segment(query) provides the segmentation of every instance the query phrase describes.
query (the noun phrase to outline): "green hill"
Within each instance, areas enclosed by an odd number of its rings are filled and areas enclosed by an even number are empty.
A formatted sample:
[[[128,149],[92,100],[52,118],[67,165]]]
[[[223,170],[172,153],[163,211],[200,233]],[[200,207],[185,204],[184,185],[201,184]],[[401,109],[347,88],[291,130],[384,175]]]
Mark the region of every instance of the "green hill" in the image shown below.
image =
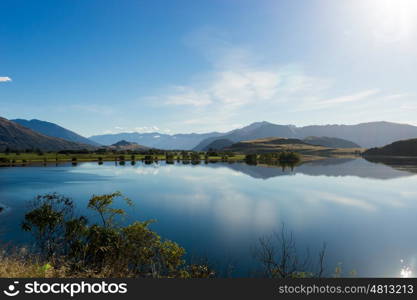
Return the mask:
[[[214,150],[220,150],[230,146],[234,144],[233,143],[231,140],[225,139],[217,139],[219,140],[215,140],[208,145],[203,148],[203,151],[207,151],[211,149]]]
[[[38,149],[44,151],[76,150],[85,149],[90,149],[94,148],[90,145],[72,142],[60,138],[56,138],[44,135],[6,119],[0,117],[0,152],[7,150],[5,149],[16,150]]]
[[[239,142],[234,144],[229,147],[223,149],[223,150],[247,154],[258,153],[266,153],[288,151],[300,153],[300,154],[310,156],[323,156],[321,157],[337,156],[354,155],[362,150],[359,148],[346,148],[342,149],[313,145],[309,144],[302,140],[293,138],[280,138],[270,137],[272,138],[267,138],[244,141]]]
[[[361,147],[357,144],[353,142],[344,139],[332,137],[322,137],[311,136],[304,138],[303,141],[309,144],[314,145],[323,146],[331,148],[359,148]]]
[[[369,149],[362,154],[365,156],[398,156],[413,157],[417,157],[417,138],[411,139],[398,141],[390,144],[383,147]]]
[[[125,140],[122,140],[110,146],[108,146],[108,148],[118,150],[122,150],[141,151],[145,151],[150,149],[150,148],[133,142],[129,142]]]

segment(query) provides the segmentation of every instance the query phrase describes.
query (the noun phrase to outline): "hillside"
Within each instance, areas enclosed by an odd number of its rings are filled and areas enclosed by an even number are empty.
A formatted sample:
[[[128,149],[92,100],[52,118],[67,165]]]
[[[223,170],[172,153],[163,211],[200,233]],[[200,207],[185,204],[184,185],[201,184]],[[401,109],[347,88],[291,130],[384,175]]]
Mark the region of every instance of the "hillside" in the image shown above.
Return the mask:
[[[94,146],[99,146],[100,144],[86,138],[74,132],[60,126],[56,124],[44,121],[34,119],[30,120],[19,119],[15,119],[10,121],[12,121],[39,133],[52,137],[61,138],[73,142],[87,144]]]
[[[30,129],[8,120],[0,117],[0,151],[5,151],[7,148],[15,150],[38,149],[45,151],[73,150],[86,149],[93,148],[89,145],[71,142],[63,139],[51,137],[41,134]]]
[[[211,149],[214,150],[220,150],[224,148],[229,147],[233,144],[233,142],[227,139],[218,139],[212,142],[203,149],[203,151],[207,151]]]
[[[230,147],[224,148],[224,150],[236,152],[241,153],[261,153],[283,151],[293,149],[320,149],[325,147],[318,146],[314,146],[307,144],[301,140],[297,139],[285,138],[266,138],[251,140],[243,141],[232,144]]]
[[[145,151],[149,149],[149,147],[143,146],[136,143],[130,142],[123,140],[122,140],[108,147],[111,149],[122,150],[141,151]]]
[[[328,137],[317,137],[311,136],[303,139],[303,141],[309,144],[314,145],[323,146],[331,148],[359,148],[361,147],[357,144],[352,142],[344,139]]]
[[[377,148],[373,148],[369,149],[362,154],[365,156],[400,156],[413,157],[417,157],[417,138],[415,139],[403,140],[392,143],[383,147]]]
[[[274,137],[296,138],[296,133],[293,127],[285,125],[278,125],[266,122],[256,122],[248,126],[228,132],[221,136],[222,139],[226,139],[231,141],[235,143],[240,141],[257,139],[270,137]],[[206,148],[206,147],[220,137],[212,137],[204,140],[199,143],[194,149],[195,150],[200,151]]]
[[[361,149],[355,148],[336,149],[322,146],[311,145],[299,139],[289,138],[277,138],[273,137],[271,138],[267,138],[252,140],[238,142],[223,150],[246,154],[253,153],[263,153],[285,151],[293,151],[304,155],[315,156],[335,156],[352,155]]]

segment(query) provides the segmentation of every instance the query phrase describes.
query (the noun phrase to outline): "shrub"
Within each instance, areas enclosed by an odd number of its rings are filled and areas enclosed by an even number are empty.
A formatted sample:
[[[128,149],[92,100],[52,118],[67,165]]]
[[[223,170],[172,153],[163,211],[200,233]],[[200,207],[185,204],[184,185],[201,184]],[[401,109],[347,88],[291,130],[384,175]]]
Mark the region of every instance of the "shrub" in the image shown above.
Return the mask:
[[[257,163],[257,155],[255,154],[247,154],[245,157],[245,162],[248,164],[252,164],[256,165]]]
[[[300,161],[300,156],[298,153],[292,152],[281,152],[279,155],[278,160],[281,162],[286,162],[295,163]]]
[[[48,261],[53,261],[57,268],[65,267],[69,275],[81,273],[88,271],[94,274],[106,274],[106,277],[151,277],[155,278],[168,277],[178,277],[182,278],[195,277],[213,277],[214,273],[207,265],[187,265],[184,260],[185,250],[176,243],[162,238],[148,227],[154,221],[135,222],[127,226],[122,226],[120,220],[125,214],[124,210],[113,207],[115,200],[123,200],[127,205],[132,205],[132,201],[118,192],[111,194],[94,196],[89,200],[87,208],[97,213],[99,221],[91,224],[87,218],[83,216],[74,217],[74,204],[72,200],[57,194],[49,194],[36,197],[33,210],[26,214],[22,229],[33,233],[42,258]]]

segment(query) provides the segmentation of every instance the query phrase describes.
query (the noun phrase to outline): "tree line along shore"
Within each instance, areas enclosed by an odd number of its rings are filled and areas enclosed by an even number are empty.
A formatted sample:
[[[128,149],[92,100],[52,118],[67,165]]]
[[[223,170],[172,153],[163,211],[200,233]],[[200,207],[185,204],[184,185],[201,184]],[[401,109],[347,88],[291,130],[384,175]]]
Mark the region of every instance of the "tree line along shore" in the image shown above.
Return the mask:
[[[274,153],[248,154],[225,152],[210,151],[206,152],[186,151],[171,151],[167,152],[159,151],[135,152],[127,151],[95,152],[85,151],[62,151],[58,152],[26,151],[22,152],[18,151],[11,151],[0,153],[0,166],[22,166],[34,164],[37,165],[41,164],[62,163],[95,162],[99,163],[113,161],[120,163],[141,161],[150,162],[164,161],[168,163],[181,162],[197,163],[204,162],[246,162],[250,164],[257,163],[271,163],[280,161],[283,162],[298,162],[302,160],[302,156],[294,152],[283,151]]]

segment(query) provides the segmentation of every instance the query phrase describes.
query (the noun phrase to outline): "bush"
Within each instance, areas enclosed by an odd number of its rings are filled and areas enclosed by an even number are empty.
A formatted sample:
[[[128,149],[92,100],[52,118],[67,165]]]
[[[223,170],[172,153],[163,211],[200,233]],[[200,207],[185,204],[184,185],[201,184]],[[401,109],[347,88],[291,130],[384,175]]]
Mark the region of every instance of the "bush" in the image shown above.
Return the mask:
[[[257,163],[257,155],[255,154],[247,154],[245,157],[245,161],[247,164],[251,164],[256,165]]]
[[[295,163],[300,161],[300,156],[298,153],[292,152],[281,152],[279,155],[278,160],[282,163],[286,163],[284,162],[291,163]]]
[[[139,277],[166,278],[177,277],[181,278],[198,277],[213,277],[214,273],[207,265],[187,265],[184,260],[185,250],[176,243],[162,238],[149,228],[153,221],[135,222],[127,226],[120,225],[120,218],[126,214],[124,210],[112,207],[116,200],[122,200],[129,205],[133,205],[131,201],[118,192],[111,194],[94,196],[89,200],[87,208],[95,212],[98,216],[99,222],[89,224],[89,220],[83,216],[74,217],[74,204],[72,200],[59,194],[49,194],[37,197],[34,202],[33,210],[26,214],[21,228],[34,234],[41,256],[45,261],[53,262],[54,267],[61,268],[65,265],[68,275],[82,273],[88,270],[94,274],[106,274],[106,277]]]

